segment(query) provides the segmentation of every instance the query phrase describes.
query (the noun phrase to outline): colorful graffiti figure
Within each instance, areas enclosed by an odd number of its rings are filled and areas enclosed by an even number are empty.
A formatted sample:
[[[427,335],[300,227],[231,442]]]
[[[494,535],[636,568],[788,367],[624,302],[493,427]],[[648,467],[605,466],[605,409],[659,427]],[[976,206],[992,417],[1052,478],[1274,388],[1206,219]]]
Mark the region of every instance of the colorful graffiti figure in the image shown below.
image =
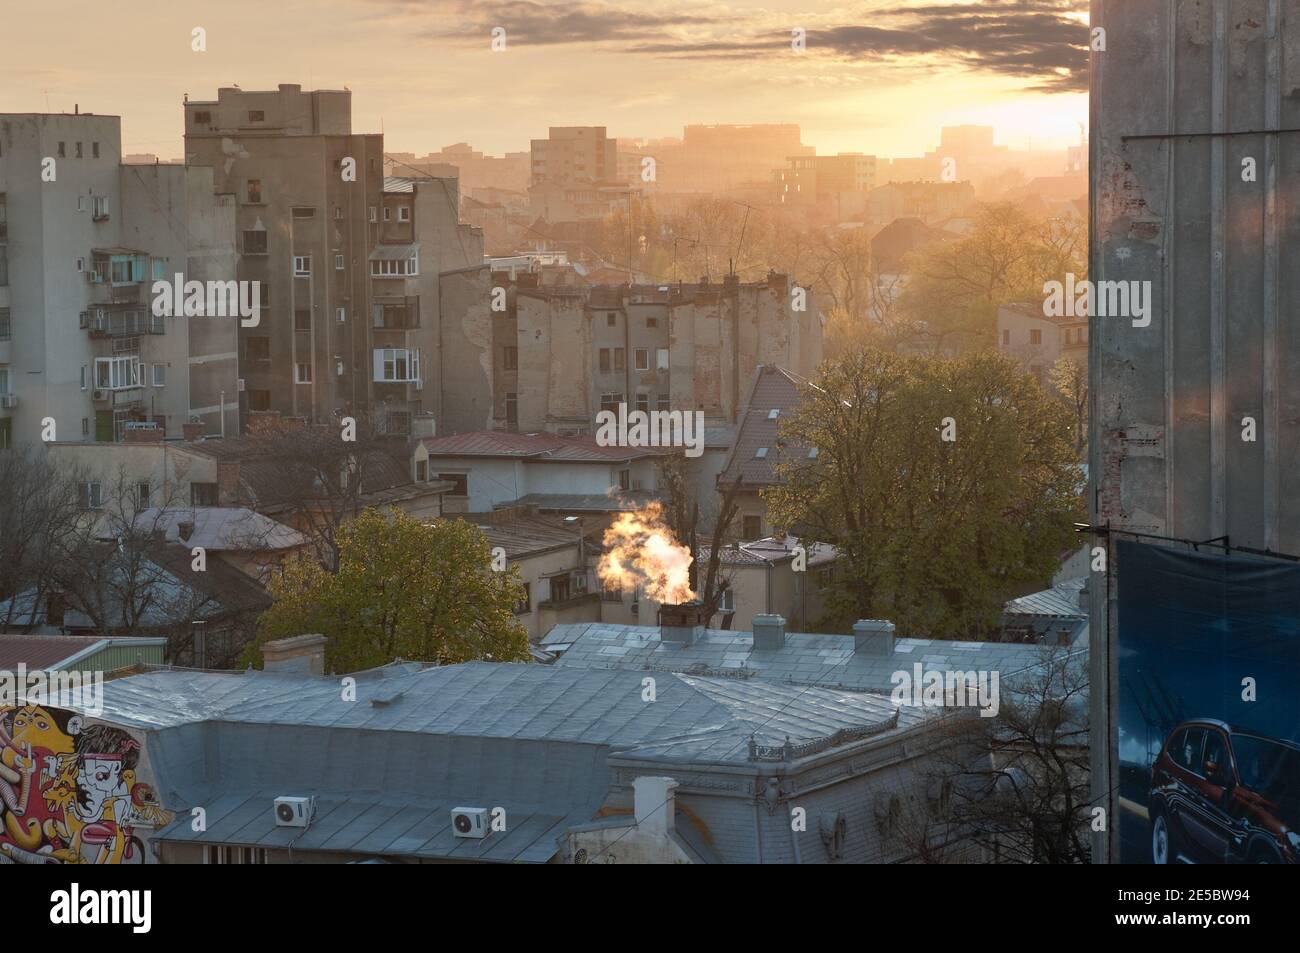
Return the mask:
[[[144,863],[144,843],[135,834],[135,827],[157,828],[170,822],[173,815],[162,808],[151,786],[136,779],[141,746],[129,733],[108,725],[83,726],[80,716],[57,709],[29,705],[0,712],[0,808],[3,812],[3,826],[0,830],[0,861],[23,863]]]

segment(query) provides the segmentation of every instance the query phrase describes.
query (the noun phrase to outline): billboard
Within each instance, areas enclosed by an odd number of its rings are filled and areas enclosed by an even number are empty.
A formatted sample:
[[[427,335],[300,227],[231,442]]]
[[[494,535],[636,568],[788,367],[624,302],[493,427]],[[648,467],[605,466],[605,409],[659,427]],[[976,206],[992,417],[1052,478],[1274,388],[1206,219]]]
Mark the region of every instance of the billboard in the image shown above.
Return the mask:
[[[1241,554],[1193,552],[1122,540],[1118,543],[1119,799],[1121,862],[1129,863],[1300,863],[1300,615],[1300,563]]]

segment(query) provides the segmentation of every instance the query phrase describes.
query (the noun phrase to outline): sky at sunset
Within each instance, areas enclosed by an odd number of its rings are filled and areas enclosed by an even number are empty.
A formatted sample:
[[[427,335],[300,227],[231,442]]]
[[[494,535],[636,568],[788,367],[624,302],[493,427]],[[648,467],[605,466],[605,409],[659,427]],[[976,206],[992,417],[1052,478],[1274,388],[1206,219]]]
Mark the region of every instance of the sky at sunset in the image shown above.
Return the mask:
[[[56,5],[7,5],[2,15],[5,55],[0,66],[0,112],[87,111],[122,115],[124,152],[155,153],[165,159],[181,156],[181,98],[213,99],[219,85],[268,90],[280,83],[353,90],[353,131],[385,133],[386,150],[423,153],[463,140],[489,153],[524,150],[551,125],[605,125],[612,136],[677,137],[686,123],[796,122],[818,152],[859,151],[886,156],[916,155],[936,146],[939,126],[972,123],[996,126],[1000,145],[1060,148],[1078,141],[1078,123],[1086,120],[1086,0],[984,0],[952,3],[882,0],[854,3],[772,0],[725,3],[629,0],[312,0],[166,2],[64,0]],[[191,30],[199,26],[207,31],[207,52],[191,51]],[[505,28],[506,51],[490,51],[491,32]],[[790,49],[794,28],[806,31],[806,51]]]

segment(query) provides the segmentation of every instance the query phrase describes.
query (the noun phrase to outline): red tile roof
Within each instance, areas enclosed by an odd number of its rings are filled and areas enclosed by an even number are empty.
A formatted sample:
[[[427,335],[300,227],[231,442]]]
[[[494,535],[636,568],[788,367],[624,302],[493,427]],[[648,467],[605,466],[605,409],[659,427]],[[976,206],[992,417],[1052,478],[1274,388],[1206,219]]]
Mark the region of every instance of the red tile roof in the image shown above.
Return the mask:
[[[14,671],[21,662],[30,670],[43,669],[57,665],[72,656],[102,641],[100,637],[56,635],[0,634],[0,670]]]

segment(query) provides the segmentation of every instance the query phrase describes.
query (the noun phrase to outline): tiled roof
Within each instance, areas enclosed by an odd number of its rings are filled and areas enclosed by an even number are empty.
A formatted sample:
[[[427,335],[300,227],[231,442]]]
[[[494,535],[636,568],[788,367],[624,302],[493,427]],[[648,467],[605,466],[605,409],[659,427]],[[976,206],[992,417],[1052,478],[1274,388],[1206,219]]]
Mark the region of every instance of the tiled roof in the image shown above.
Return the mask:
[[[888,692],[893,688],[892,676],[899,671],[911,672],[918,662],[924,670],[999,671],[1002,678],[1038,667],[1060,649],[1054,647],[1009,643],[967,642],[905,638],[896,640],[893,655],[879,656],[855,652],[854,636],[789,633],[781,649],[755,651],[751,632],[711,629],[691,645],[661,641],[658,627],[617,625],[604,623],[574,623],[554,626],[541,641],[543,649],[555,650],[567,645],[555,664],[561,667],[718,673],[791,683],[863,691]]]
[[[569,546],[576,546],[579,542],[579,526],[565,523],[562,518],[538,516],[520,518],[500,523],[478,523],[491,547],[502,547],[508,559],[517,559]],[[474,515],[468,515],[461,518],[474,522]]]
[[[0,671],[14,671],[21,662],[30,670],[58,668],[62,662],[106,640],[96,636],[41,635],[16,634],[0,634]]]
[[[169,542],[183,542],[188,546],[214,551],[238,550],[243,551],[285,549],[306,545],[306,537],[300,532],[244,507],[197,507],[150,508],[138,512],[134,523],[141,530],[163,529]],[[192,523],[192,534],[182,541],[179,526],[186,522]]]
[[[1072,619],[1086,618],[1089,614],[1079,606],[1079,596],[1086,583],[1086,578],[1069,580],[1047,589],[1008,601],[1003,608],[1008,615],[1025,615]]]
[[[735,443],[718,478],[720,485],[732,483],[739,474],[743,479],[743,485],[751,488],[780,483],[774,467],[781,461],[806,456],[808,448],[793,444],[781,446],[778,441],[778,428],[788,420],[789,414],[800,402],[799,388],[806,382],[801,378],[775,365],[761,365],[757,370],[739,421]],[[756,456],[761,448],[767,448],[764,457]],[[770,415],[773,410],[779,411],[775,419]]]
[[[616,462],[663,455],[672,451],[665,448],[647,447],[642,448],[599,445],[592,436],[560,436],[548,433],[530,433],[526,434],[495,430],[473,432],[442,437],[424,438],[421,442],[431,456],[472,456],[520,458],[538,462]]]

